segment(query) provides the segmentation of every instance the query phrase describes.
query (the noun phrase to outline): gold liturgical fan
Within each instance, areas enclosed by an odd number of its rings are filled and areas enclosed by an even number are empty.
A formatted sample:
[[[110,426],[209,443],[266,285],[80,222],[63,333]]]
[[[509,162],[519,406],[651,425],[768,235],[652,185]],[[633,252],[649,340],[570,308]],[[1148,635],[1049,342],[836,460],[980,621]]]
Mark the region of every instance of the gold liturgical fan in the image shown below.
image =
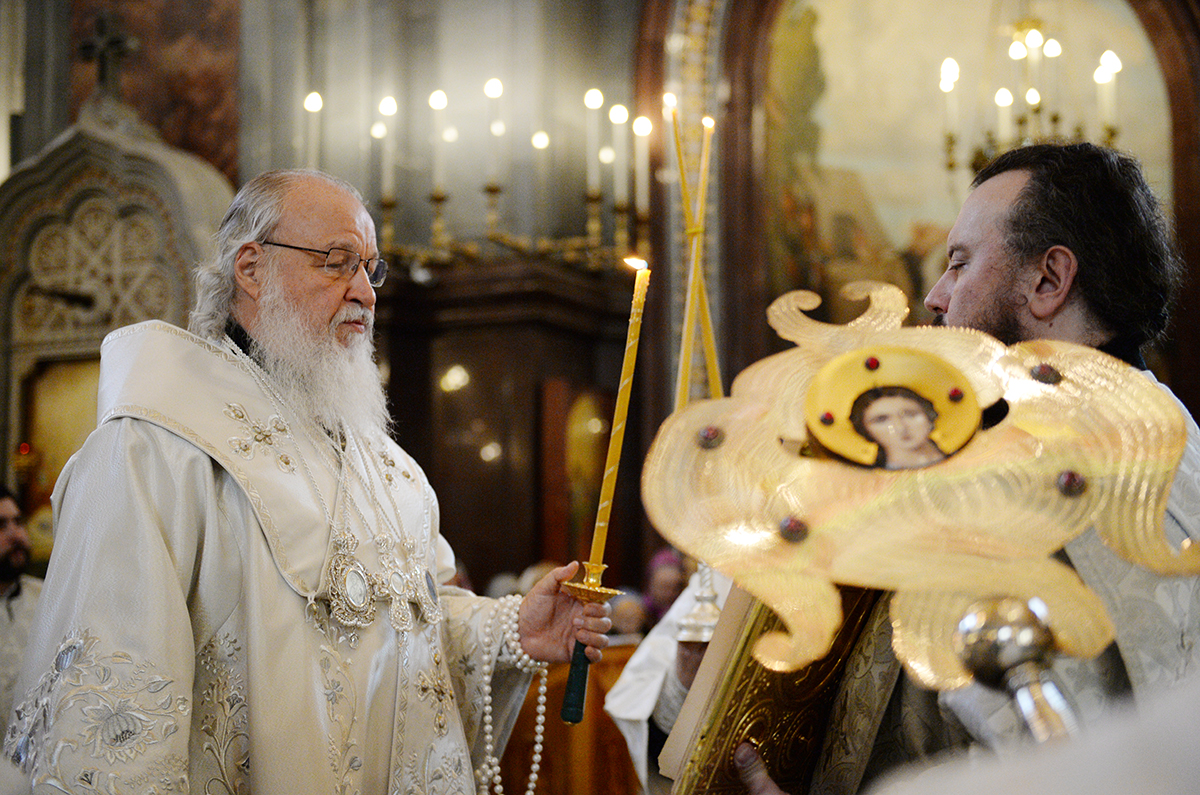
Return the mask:
[[[654,525],[671,543],[722,571],[777,613],[786,629],[759,638],[754,657],[773,670],[793,670],[824,656],[842,620],[841,599],[834,583],[896,591],[891,604],[894,649],[913,678],[928,687],[946,689],[966,685],[971,677],[954,647],[954,632],[973,604],[995,595],[1040,600],[1058,651],[1083,658],[1097,655],[1113,638],[1113,626],[1097,596],[1051,554],[1090,527],[1124,558],[1166,575],[1200,572],[1200,548],[1173,549],[1162,534],[1166,499],[1186,440],[1182,417],[1168,395],[1134,368],[1092,348],[1041,340],[1007,347],[981,332],[946,328],[900,328],[908,307],[901,292],[893,286],[860,282],[845,289],[850,298],[871,298],[868,310],[845,327],[820,323],[803,314],[820,302],[813,293],[798,291],[779,298],[769,309],[770,324],[797,347],[757,362],[737,377],[729,398],[696,402],[668,418],[651,448],[643,474],[643,499]]]

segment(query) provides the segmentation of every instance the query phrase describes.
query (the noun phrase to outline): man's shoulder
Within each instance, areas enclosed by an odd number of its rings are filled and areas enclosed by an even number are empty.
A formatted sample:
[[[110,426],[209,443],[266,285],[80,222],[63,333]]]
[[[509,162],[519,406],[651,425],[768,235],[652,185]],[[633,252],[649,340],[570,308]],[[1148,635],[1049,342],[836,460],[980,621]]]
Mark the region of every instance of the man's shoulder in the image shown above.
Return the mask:
[[[20,577],[20,586],[21,590],[20,595],[22,599],[32,599],[36,600],[40,595],[43,585],[43,579],[23,573]]]

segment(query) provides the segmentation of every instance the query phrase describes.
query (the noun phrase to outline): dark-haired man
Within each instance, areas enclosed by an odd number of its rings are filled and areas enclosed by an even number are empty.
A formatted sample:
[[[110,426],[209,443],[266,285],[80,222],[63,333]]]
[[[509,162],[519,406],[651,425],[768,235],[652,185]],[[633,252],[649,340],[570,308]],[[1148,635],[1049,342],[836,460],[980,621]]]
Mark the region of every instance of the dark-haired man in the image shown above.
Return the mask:
[[[24,573],[30,561],[30,542],[19,506],[14,493],[0,485],[0,601],[4,602],[0,614],[0,720],[6,719],[12,704],[13,694],[22,656],[31,627],[35,606],[41,590],[42,581]]]
[[[1007,152],[978,174],[948,239],[949,266],[924,301],[941,324],[982,329],[1008,344],[1042,337],[1096,347],[1144,370],[1141,347],[1162,336],[1183,269],[1164,217],[1135,160],[1108,149],[1082,143],[1035,145]],[[852,660],[834,714],[811,792],[852,794],[896,766],[976,743],[1003,751],[1025,741],[1025,731],[1008,698],[977,685],[940,694],[924,691],[905,679],[891,654],[879,654],[869,660]],[[1200,577],[1164,578],[1122,561],[1090,531],[1066,545],[1065,553],[1084,581],[1101,596],[1115,623],[1118,642],[1094,661],[1059,659],[1054,668],[1085,724],[1095,722],[1129,700],[1165,689],[1200,671]],[[1200,431],[1181,403],[1189,437],[1168,505],[1166,531],[1173,544],[1200,537]],[[736,756],[752,794],[779,793],[751,748],[743,745]],[[860,639],[858,648],[889,649],[890,626],[882,620],[873,635]]]

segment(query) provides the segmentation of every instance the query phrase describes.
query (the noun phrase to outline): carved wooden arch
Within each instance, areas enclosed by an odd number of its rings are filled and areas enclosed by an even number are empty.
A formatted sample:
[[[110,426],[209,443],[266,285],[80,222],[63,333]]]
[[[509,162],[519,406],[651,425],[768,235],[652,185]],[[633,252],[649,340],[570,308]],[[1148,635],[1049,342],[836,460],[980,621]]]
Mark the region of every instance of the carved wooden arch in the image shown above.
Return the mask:
[[[728,258],[722,276],[725,301],[720,309],[727,330],[720,354],[727,379],[769,352],[774,335],[766,323],[765,308],[774,296],[768,295],[766,255],[760,230],[765,222],[762,163],[753,156],[753,118],[762,106],[770,28],[784,0],[740,0],[729,4],[728,17],[723,26],[722,69],[729,88],[720,141],[721,249],[738,255]],[[1163,73],[1171,114],[1175,225],[1188,271],[1165,354],[1173,389],[1195,415],[1200,412],[1200,330],[1181,320],[1200,314],[1200,0],[1127,0],[1145,29]],[[689,0],[647,0],[643,9],[635,67],[639,112],[654,118],[664,89],[664,44],[677,7]],[[660,308],[647,307],[647,325],[654,329],[656,344],[646,354],[652,364],[669,362],[667,320]],[[670,411],[664,386],[649,397],[645,418],[651,439],[658,421]],[[666,217],[664,191],[655,190],[651,212],[658,225],[651,233],[656,257],[665,251],[662,219]],[[656,157],[659,165],[670,152],[661,138]]]

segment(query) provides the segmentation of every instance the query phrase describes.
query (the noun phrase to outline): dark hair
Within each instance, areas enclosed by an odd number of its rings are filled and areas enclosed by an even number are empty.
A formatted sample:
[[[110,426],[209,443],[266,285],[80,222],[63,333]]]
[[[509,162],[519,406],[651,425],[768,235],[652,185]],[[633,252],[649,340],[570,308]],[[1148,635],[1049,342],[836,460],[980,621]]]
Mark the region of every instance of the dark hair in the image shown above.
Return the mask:
[[[912,390],[902,386],[883,386],[869,389],[860,394],[853,403],[849,415],[849,420],[856,432],[869,441],[876,442],[867,431],[863,417],[869,406],[879,399],[885,397],[904,397],[912,400],[918,404],[932,423],[936,421],[938,414],[931,401]]]
[[[19,506],[20,502],[15,494],[2,484],[0,484],[0,501],[6,498],[11,499]]]
[[[1028,171],[1030,179],[1014,202],[1007,221],[1006,244],[1011,253],[1025,261],[1033,260],[1057,244],[1072,250],[1079,263],[1076,283],[1086,304],[1097,320],[1119,339],[1138,345],[1159,338],[1166,328],[1183,273],[1183,265],[1168,224],[1135,158],[1088,143],[1031,145],[1003,153],[981,170],[972,183],[973,188],[1006,171]]]

